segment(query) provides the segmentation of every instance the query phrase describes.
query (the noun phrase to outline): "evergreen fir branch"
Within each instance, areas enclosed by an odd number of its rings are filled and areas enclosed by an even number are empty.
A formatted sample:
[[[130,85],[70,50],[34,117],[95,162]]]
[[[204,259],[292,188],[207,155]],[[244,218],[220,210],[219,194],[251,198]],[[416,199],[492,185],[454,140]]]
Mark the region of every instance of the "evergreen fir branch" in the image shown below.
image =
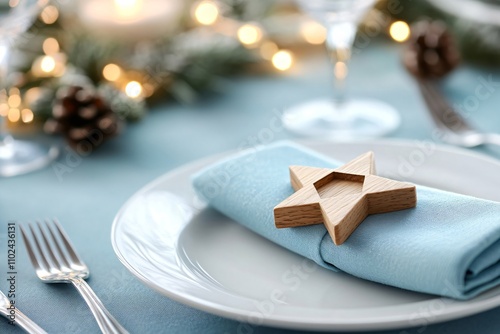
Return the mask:
[[[66,50],[68,57],[68,62],[85,73],[90,78],[94,84],[98,84],[102,79],[102,70],[104,66],[111,62],[114,62],[124,56],[127,52],[123,47],[116,43],[108,42],[103,42],[89,35],[81,34],[74,34],[67,38],[67,43],[68,45]]]

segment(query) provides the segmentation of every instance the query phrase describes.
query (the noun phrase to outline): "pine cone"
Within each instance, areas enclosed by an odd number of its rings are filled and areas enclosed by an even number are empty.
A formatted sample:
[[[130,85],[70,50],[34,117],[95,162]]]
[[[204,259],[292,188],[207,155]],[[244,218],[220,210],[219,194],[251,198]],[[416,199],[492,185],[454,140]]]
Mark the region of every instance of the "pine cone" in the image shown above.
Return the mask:
[[[407,48],[404,54],[404,63],[406,67],[411,73],[417,77],[425,79],[438,78],[443,77],[456,67],[460,60],[459,52],[456,47],[453,37],[449,32],[443,22],[439,21],[421,21],[414,25],[411,30],[412,34]]]
[[[101,97],[95,94],[93,90],[78,86],[70,86],[59,89],[56,96],[56,101],[52,110],[52,117],[47,120],[44,125],[44,129],[47,133],[56,134],[62,134],[65,138],[68,144],[75,150],[88,153],[99,146],[108,139],[118,134],[122,127],[122,122]]]

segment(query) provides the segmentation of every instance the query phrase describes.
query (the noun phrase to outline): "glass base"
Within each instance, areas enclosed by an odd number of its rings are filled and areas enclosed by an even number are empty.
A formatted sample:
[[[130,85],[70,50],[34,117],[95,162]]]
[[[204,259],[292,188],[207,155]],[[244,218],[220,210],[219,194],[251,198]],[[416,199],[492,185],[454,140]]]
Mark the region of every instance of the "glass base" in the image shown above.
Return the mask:
[[[396,129],[399,125],[401,120],[398,112],[391,106],[375,100],[349,100],[337,106],[332,100],[323,99],[304,103],[290,108],[285,111],[283,117],[283,121],[285,128],[294,133],[302,136],[327,138],[334,139],[345,139],[368,138],[379,137]]]
[[[55,146],[48,147],[38,143],[13,139],[9,136],[0,142],[0,177],[9,177],[27,173],[38,170],[47,166],[51,162],[56,159],[59,154],[59,148]]]

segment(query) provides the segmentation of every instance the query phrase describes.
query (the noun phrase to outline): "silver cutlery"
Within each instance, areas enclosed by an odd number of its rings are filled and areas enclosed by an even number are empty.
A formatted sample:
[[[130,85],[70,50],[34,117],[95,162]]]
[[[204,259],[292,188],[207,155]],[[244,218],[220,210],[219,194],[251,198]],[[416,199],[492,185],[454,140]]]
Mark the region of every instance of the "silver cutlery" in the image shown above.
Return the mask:
[[[431,116],[437,128],[441,131],[442,135],[440,139],[451,144],[470,148],[486,144],[496,145],[500,146],[500,134],[494,133],[484,133],[479,131],[472,127],[462,115],[452,107],[433,82],[426,80],[418,80],[419,86]]]
[[[405,67],[418,83],[421,93],[426,103],[432,119],[439,132],[438,139],[451,144],[470,148],[486,144],[500,145],[500,134],[492,133],[482,133],[469,124],[468,120],[449,103],[436,84],[436,80],[445,77],[460,63],[460,56],[452,35],[441,21],[422,21],[412,26],[412,36],[405,49],[402,60]]]
[[[47,334],[45,331],[29,318],[25,315],[16,307],[12,314],[11,304],[10,300],[0,291],[0,314],[4,316],[8,319],[14,322],[14,324],[19,326],[24,329],[27,333],[34,334]],[[13,318],[10,317],[13,316]]]
[[[45,283],[71,283],[77,289],[88,305],[103,333],[128,333],[108,311],[90,287],[85,280],[89,275],[89,269],[79,257],[70,242],[69,239],[58,222],[54,220],[51,222],[47,221],[44,223],[28,224],[29,233],[23,226],[20,226],[23,239],[30,259],[36,271],[37,276]],[[31,237],[27,237],[30,233]]]

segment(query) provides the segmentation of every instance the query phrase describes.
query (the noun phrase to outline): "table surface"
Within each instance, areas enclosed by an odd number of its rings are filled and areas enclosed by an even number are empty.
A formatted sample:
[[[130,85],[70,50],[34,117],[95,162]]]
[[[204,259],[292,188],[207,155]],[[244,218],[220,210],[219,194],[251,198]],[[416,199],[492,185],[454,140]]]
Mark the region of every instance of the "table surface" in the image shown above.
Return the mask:
[[[166,172],[193,160],[260,141],[271,141],[295,138],[285,131],[274,132],[273,138],[259,138],[260,131],[267,127],[275,112],[295,103],[330,94],[330,71],[326,56],[319,52],[299,59],[296,67],[287,74],[250,75],[235,77],[221,82],[221,93],[204,94],[197,103],[188,106],[170,102],[153,107],[143,121],[128,126],[124,134],[110,142],[89,156],[78,159],[66,148],[58,161],[69,167],[66,173],[58,176],[53,166],[31,174],[0,180],[0,278],[0,290],[5,291],[7,287],[6,248],[7,222],[26,222],[38,219],[57,217],[63,225],[79,252],[91,269],[91,276],[88,281],[110,311],[132,333],[239,333],[239,323],[194,309],[164,297],[142,284],[119,262],[112,249],[110,235],[113,218],[125,201],[145,184]],[[379,43],[370,46],[354,56],[349,79],[349,95],[377,98],[393,105],[402,115],[402,125],[390,137],[429,141],[433,129],[416,85],[400,64],[400,49],[398,45]],[[86,305],[75,289],[69,285],[45,284],[38,280],[24,250],[19,232],[17,246],[17,286],[16,305],[50,333],[99,333],[99,329]],[[449,322],[386,333],[465,333],[498,333],[500,326],[500,307],[474,316]],[[500,71],[462,66],[443,83],[446,94],[457,104],[471,103],[476,89],[484,79],[500,83]],[[469,108],[471,120],[484,130],[500,132],[500,84],[495,84],[490,97]],[[252,333],[287,333],[287,330],[253,326]],[[0,325],[0,333],[22,333],[2,319]],[[500,153],[491,149],[481,150],[500,158]]]

